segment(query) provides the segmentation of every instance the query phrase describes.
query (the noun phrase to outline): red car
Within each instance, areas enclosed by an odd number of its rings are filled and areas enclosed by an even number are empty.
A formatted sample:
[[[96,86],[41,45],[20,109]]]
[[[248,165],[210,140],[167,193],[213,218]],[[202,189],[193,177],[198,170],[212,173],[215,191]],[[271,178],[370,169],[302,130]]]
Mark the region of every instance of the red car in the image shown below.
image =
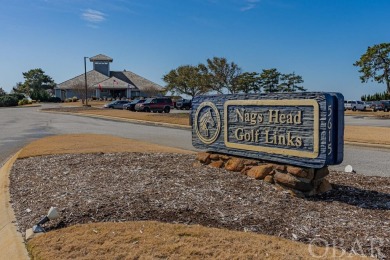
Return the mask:
[[[172,98],[166,98],[163,97],[159,98],[150,98],[146,99],[144,103],[140,103],[135,105],[135,111],[152,112],[156,112],[163,113],[161,112],[169,113],[170,111],[173,107],[173,103],[171,99]]]

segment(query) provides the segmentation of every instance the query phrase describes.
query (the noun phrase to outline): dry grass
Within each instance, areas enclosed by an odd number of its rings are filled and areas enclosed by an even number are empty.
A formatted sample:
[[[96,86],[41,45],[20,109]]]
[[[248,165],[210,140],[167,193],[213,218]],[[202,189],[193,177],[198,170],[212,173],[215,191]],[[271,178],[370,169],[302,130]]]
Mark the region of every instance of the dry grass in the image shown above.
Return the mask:
[[[390,145],[390,133],[389,128],[383,127],[356,126],[345,126],[345,133],[344,140],[348,142],[355,142],[369,144],[373,144]]]
[[[24,147],[18,158],[24,158],[43,155],[62,154],[96,153],[105,152],[103,153],[124,152],[155,152],[178,153],[183,153],[188,154],[194,152],[176,148],[161,146],[154,144],[116,137],[110,135],[88,134],[70,134],[68,135],[52,136],[37,140]]]
[[[380,111],[374,112],[371,110],[361,111],[357,111],[347,110],[346,112],[345,110],[345,115],[352,116],[364,116],[375,117],[386,118],[390,118],[390,113],[388,112]]]
[[[342,255],[341,251],[312,246],[276,237],[272,237],[258,234],[224,230],[224,229],[209,228],[196,225],[169,224],[150,221],[141,221],[139,222],[109,223],[98,223],[74,226],[60,230],[54,231],[35,238],[28,242],[28,247],[33,259],[159,259],[263,259],[311,259],[315,256],[325,256],[320,259],[333,259],[333,253],[338,256]],[[354,259],[359,257],[348,257],[348,259]]]
[[[98,101],[94,100],[92,101],[88,101],[88,105],[92,105],[90,106],[95,107],[102,108],[104,104],[110,103],[110,101]],[[68,107],[76,106],[80,107],[84,106],[83,105],[81,101],[76,101],[78,102],[71,102],[61,103],[61,106]]]
[[[132,119],[139,120],[157,122],[184,125],[189,126],[189,113],[171,113],[167,114],[163,113],[155,113],[135,112],[124,110],[103,109],[101,110],[90,110],[83,112],[78,113],[89,115],[98,115],[128,119]]]

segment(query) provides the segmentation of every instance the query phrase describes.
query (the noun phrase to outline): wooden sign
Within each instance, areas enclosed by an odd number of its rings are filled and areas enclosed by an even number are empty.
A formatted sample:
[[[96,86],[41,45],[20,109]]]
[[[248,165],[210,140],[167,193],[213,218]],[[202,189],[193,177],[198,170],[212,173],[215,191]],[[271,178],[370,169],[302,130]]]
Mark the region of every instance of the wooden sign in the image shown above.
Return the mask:
[[[247,94],[200,96],[193,98],[191,115],[192,123],[192,142],[194,147],[204,150],[277,162],[307,167],[320,168],[328,165],[339,164],[343,161],[344,108],[344,97],[338,93],[307,93]]]

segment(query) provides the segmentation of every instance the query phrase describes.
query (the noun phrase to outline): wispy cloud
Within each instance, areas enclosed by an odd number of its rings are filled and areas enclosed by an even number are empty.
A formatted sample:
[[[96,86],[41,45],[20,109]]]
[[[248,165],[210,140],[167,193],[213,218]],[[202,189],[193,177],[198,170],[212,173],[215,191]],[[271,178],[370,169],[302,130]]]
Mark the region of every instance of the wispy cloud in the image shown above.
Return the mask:
[[[255,8],[260,1],[261,0],[245,0],[245,5],[239,9],[243,12],[248,11]]]
[[[88,9],[84,11],[81,16],[82,18],[83,19],[91,23],[92,23],[96,24],[104,21],[105,19],[106,21],[106,14],[103,13],[99,11],[91,9]]]

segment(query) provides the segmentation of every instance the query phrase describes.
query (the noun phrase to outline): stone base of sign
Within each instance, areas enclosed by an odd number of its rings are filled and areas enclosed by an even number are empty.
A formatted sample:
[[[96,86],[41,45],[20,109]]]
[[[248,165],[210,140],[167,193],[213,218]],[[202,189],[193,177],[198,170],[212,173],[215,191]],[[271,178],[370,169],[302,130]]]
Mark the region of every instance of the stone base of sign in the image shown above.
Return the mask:
[[[239,172],[257,180],[262,180],[270,184],[274,184],[277,190],[285,191],[289,192],[292,196],[303,197],[311,196],[326,192],[332,189],[331,185],[325,178],[329,173],[328,167],[324,167],[320,169],[306,168],[267,162],[222,154],[205,152],[202,152],[197,154],[197,166],[204,165],[217,168],[224,168],[230,171]]]

